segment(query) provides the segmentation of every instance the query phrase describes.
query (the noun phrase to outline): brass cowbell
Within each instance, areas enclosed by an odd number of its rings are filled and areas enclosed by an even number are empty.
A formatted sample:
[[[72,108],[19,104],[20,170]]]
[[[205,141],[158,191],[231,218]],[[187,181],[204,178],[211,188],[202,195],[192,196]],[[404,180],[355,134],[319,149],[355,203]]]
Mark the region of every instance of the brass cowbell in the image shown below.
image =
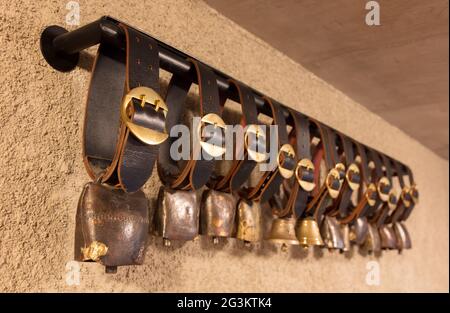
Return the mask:
[[[321,236],[319,227],[317,221],[311,216],[304,218],[299,220],[296,229],[296,235],[300,245],[307,246],[323,246],[324,244]]]
[[[328,249],[344,249],[344,240],[341,231],[341,227],[335,217],[325,216],[322,223],[321,228],[321,233],[323,241]]]
[[[295,218],[276,218],[273,220],[271,229],[269,234],[268,241],[277,244],[281,244],[281,248],[284,252],[287,249],[288,245],[299,245],[299,241],[297,239],[295,232],[295,228],[296,222]]]

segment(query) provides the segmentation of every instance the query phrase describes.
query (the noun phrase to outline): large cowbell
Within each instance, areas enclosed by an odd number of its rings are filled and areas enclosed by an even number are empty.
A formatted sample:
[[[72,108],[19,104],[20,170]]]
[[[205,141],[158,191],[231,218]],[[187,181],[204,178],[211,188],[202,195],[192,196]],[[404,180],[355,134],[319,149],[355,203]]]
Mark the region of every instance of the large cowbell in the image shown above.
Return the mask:
[[[236,207],[237,199],[232,195],[233,194],[210,189],[203,192],[202,205],[200,216],[201,226],[201,234],[212,237],[214,245],[219,243],[219,238],[223,238],[232,237],[234,230]]]
[[[171,241],[188,241],[193,240],[198,236],[199,230],[199,221],[200,207],[198,197],[195,191],[174,190],[170,188],[162,186],[159,191],[158,198],[158,204],[155,216],[155,230],[158,235],[162,237],[165,246],[170,246]]]
[[[139,265],[143,263],[149,228],[148,202],[143,192],[128,193],[100,183],[87,183],[84,188],[79,200],[76,217],[75,240],[75,259],[79,261],[93,261],[98,262],[106,267],[106,271],[111,273],[116,272],[117,266],[130,265]]]

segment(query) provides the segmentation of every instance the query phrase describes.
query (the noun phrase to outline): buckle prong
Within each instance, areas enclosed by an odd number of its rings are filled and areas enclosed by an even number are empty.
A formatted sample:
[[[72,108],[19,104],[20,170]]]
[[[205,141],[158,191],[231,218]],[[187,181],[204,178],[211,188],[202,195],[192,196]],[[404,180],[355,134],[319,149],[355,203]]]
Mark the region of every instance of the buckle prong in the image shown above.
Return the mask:
[[[150,88],[141,86],[131,90],[123,97],[121,108],[121,119],[123,122],[134,136],[143,142],[149,145],[158,145],[165,141],[168,137],[167,133],[158,131],[135,124],[129,116],[128,109],[131,104],[133,99],[139,99],[142,109],[147,104],[152,105],[157,113],[161,108],[165,118],[167,115],[168,109],[164,101],[157,92]]]

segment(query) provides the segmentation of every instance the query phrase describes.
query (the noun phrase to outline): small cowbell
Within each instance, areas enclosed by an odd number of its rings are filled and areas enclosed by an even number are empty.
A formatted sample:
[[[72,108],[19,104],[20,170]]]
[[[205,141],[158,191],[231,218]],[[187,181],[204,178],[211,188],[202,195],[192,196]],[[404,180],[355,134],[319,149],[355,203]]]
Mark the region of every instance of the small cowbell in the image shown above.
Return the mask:
[[[369,222],[368,227],[368,235],[365,243],[366,247],[369,252],[377,253],[381,252],[381,241],[377,226]]]
[[[407,226],[400,222],[398,222],[394,224],[394,230],[396,237],[398,250],[400,251],[404,249],[411,249],[412,247],[410,236],[408,231],[406,227]]]
[[[201,221],[201,231],[202,235],[213,237],[213,244],[219,244],[219,238],[231,237],[234,230],[236,207],[236,198],[231,194],[210,189],[203,192],[203,197],[200,221]]]
[[[277,244],[281,244],[282,250],[285,251],[289,245],[299,245],[299,240],[298,242],[295,232],[296,219],[292,218],[275,218],[272,223],[272,226],[269,234],[268,241]]]
[[[364,217],[360,217],[356,219],[351,227],[350,232],[350,241],[360,246],[363,245],[366,240],[368,233],[369,228],[369,224],[366,218]]]
[[[347,252],[351,250],[350,233],[350,228],[348,224],[341,224],[340,226],[343,239],[344,246],[341,250],[341,252]]]
[[[199,226],[199,217],[200,207],[197,195],[194,191],[189,191],[175,190],[165,187],[161,187],[158,196],[158,205],[155,217],[155,229],[158,235],[163,237],[164,245],[166,246],[170,246],[172,240],[185,241],[193,240],[198,236]]]
[[[388,225],[382,225],[380,228],[381,245],[383,249],[396,249],[397,247],[397,241],[396,236],[392,227]]]
[[[243,241],[247,244],[254,243],[261,241],[262,235],[262,221],[261,208],[259,202],[251,201],[246,201],[245,199],[241,199],[237,207],[237,229],[236,238]]]
[[[325,244],[328,249],[344,249],[344,242],[343,237],[341,231],[341,226],[337,221],[335,217],[325,216],[321,226],[321,235]]]
[[[307,246],[323,246],[324,244],[321,236],[319,227],[317,221],[311,216],[299,220],[296,229],[296,234],[300,245]]]

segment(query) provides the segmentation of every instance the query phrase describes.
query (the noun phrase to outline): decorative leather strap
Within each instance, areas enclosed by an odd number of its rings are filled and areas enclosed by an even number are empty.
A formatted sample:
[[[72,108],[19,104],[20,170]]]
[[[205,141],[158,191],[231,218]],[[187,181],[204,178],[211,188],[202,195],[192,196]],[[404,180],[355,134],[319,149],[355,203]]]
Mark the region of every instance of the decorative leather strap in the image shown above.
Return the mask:
[[[173,76],[169,85],[166,99],[166,103],[169,109],[166,123],[169,130],[174,126],[180,122],[185,105],[185,101],[190,88],[194,80],[198,82],[200,99],[199,106],[199,117],[202,118],[200,129],[191,129],[191,132],[198,132],[192,137],[194,142],[196,139],[202,143],[204,140],[203,126],[207,124],[211,124],[215,121],[219,121],[222,127],[226,126],[220,118],[222,110],[218,87],[215,73],[210,68],[196,60],[187,59],[193,65],[190,77]],[[191,149],[191,155],[188,161],[182,162],[178,162],[172,159],[170,152],[171,145],[179,138],[172,138],[162,145],[158,160],[158,172],[161,180],[172,188],[186,190],[195,190],[200,188],[206,184],[213,173],[215,162],[214,157],[205,149],[203,145],[193,142]],[[223,135],[217,127],[217,132],[212,136],[223,139]],[[223,148],[223,143],[220,139],[214,142],[219,146]],[[213,116],[214,121],[207,119],[211,116]]]
[[[124,24],[119,25],[125,32],[126,48],[125,52],[102,43],[98,50],[92,73],[86,108],[83,139],[83,153],[84,163],[88,172],[92,179],[96,179],[100,177],[102,182],[121,187],[124,191],[133,192],[139,190],[149,178],[152,172],[153,166],[158,154],[158,145],[150,145],[143,142],[134,135],[121,119],[121,100],[124,95],[134,88],[142,86],[150,88],[159,94],[159,67],[158,46],[155,40]],[[143,105],[145,99],[133,99],[126,114],[130,115],[131,123],[159,133],[165,133],[165,112],[152,105]]]
[[[281,184],[285,178],[283,175],[282,171],[292,172],[292,176],[296,165],[295,158],[295,152],[293,147],[289,144],[285,117],[279,103],[267,97],[263,97],[265,104],[269,106],[272,112],[273,124],[277,126],[278,132],[278,166],[272,171],[266,171],[256,186],[249,190],[248,194],[248,198],[255,201],[259,201],[262,203],[266,202],[278,191]]]

